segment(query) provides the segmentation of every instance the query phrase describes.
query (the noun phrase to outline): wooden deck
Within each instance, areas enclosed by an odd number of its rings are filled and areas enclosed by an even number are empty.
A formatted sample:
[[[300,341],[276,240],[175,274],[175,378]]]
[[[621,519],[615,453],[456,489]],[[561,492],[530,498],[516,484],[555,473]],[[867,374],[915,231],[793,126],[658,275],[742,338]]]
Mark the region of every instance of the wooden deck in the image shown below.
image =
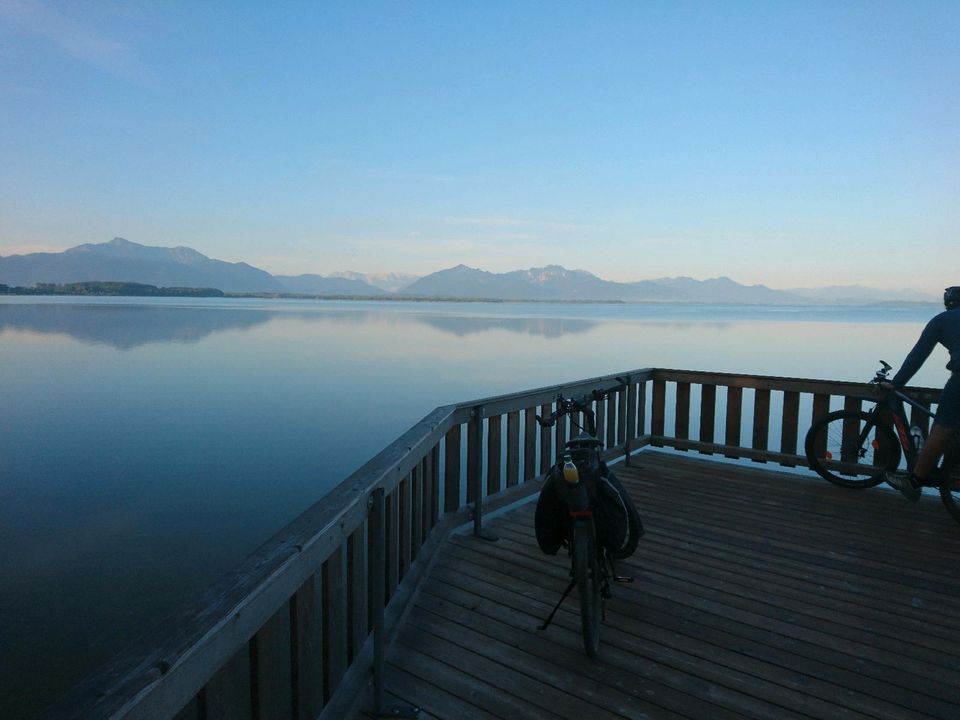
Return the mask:
[[[499,540],[492,542],[457,533],[441,549],[388,655],[387,686],[389,697],[422,706],[421,718],[468,719],[721,718],[939,718],[960,719],[960,529],[933,497],[912,506],[893,491],[846,491],[815,478],[647,451],[616,469],[640,507],[647,531],[635,556],[617,568],[636,577],[633,585],[616,585],[603,630],[599,657],[591,662],[582,652],[576,600],[569,598],[548,631],[536,629],[566,586],[568,560],[541,555],[534,538],[532,502],[486,523]]]

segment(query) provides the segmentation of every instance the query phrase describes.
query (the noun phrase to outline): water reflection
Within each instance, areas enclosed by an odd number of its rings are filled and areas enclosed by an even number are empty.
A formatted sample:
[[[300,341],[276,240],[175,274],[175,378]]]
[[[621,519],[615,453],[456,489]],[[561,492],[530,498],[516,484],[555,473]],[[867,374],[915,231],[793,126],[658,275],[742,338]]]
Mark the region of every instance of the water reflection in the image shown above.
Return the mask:
[[[379,326],[394,326],[418,323],[459,338],[498,329],[533,337],[558,338],[565,335],[585,333],[596,327],[597,321],[578,318],[456,316],[458,315],[369,310],[353,310],[318,306],[309,310],[223,307],[166,306],[105,304],[40,303],[0,303],[0,334],[6,330],[65,335],[84,343],[103,344],[126,350],[153,343],[196,343],[214,333],[235,330],[246,330],[281,318],[348,326],[364,325]]]
[[[417,321],[443,332],[460,337],[496,330],[503,330],[514,333],[546,338],[558,338],[565,335],[586,333],[597,326],[596,322],[584,319],[558,318],[505,318],[483,317],[459,317],[436,315],[419,315],[414,317]]]
[[[458,338],[499,331],[536,338],[557,339],[570,335],[584,335],[604,324],[628,322],[633,330],[644,328],[654,334],[669,331],[693,334],[721,332],[751,327],[783,325],[822,328],[839,323],[868,327],[880,323],[924,322],[928,316],[926,309],[902,308],[864,308],[700,306],[643,304],[579,305],[496,303],[363,303],[250,300],[206,300],[170,303],[123,298],[37,298],[27,302],[0,300],[0,331],[19,331],[50,335],[64,335],[83,343],[104,344],[124,351],[149,344],[196,343],[214,334],[234,330],[243,331],[281,319],[349,327],[409,329],[418,324]]]
[[[86,305],[53,303],[47,304],[0,304],[0,334],[8,329],[46,334],[62,334],[84,343],[103,344],[125,350],[152,343],[195,343],[216,332],[234,329],[248,329],[270,320],[270,314],[242,309],[220,308],[176,308],[141,305]]]

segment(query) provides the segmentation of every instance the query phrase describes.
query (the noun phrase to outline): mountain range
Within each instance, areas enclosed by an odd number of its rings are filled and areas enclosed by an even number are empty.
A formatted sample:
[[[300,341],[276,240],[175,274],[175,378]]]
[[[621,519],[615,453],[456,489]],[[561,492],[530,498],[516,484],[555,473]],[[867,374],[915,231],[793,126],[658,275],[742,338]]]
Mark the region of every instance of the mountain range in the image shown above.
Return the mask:
[[[667,302],[773,304],[863,303],[889,301],[906,302],[937,302],[939,298],[913,291],[886,291],[855,286],[779,290],[760,285],[744,285],[725,277],[702,280],[686,277],[664,278],[626,282],[607,281],[583,270],[569,270],[557,264],[500,274],[460,265],[420,277],[408,275],[343,272],[327,276],[308,274],[293,276],[274,275],[243,262],[233,263],[212,259],[188,247],[150,247],[115,237],[111,242],[80,245],[60,253],[38,253],[0,257],[0,285],[31,287],[40,284],[62,284],[90,281],[136,282],[165,287],[213,287],[229,293],[251,293],[385,297],[436,297],[505,300]]]

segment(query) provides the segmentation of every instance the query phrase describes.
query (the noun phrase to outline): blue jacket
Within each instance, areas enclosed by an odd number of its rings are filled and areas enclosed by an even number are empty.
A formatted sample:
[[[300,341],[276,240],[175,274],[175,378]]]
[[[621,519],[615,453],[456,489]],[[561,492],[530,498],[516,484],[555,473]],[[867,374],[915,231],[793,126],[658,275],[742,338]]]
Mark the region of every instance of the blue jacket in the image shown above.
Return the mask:
[[[904,386],[920,368],[933,350],[937,343],[944,345],[950,354],[950,360],[947,365],[947,369],[954,373],[960,372],[960,307],[940,313],[929,321],[916,344],[905,359],[900,369],[893,378],[892,383],[898,387]]]

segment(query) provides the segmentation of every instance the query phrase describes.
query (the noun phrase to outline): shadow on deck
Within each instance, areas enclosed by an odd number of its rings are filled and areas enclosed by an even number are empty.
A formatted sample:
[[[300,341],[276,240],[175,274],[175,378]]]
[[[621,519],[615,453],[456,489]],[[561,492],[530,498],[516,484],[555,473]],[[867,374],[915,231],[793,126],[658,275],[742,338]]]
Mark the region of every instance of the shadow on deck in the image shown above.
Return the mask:
[[[847,491],[810,477],[645,451],[617,470],[639,506],[647,531],[635,556],[617,567],[636,578],[632,585],[616,585],[603,628],[600,655],[592,662],[582,653],[576,600],[568,599],[549,630],[536,629],[566,586],[568,559],[541,555],[533,535],[533,502],[487,523],[500,540],[492,543],[455,533],[440,551],[388,655],[387,687],[392,697],[423,707],[420,718],[571,718],[802,718],[960,718],[960,529],[932,496],[913,506],[892,491]]]

